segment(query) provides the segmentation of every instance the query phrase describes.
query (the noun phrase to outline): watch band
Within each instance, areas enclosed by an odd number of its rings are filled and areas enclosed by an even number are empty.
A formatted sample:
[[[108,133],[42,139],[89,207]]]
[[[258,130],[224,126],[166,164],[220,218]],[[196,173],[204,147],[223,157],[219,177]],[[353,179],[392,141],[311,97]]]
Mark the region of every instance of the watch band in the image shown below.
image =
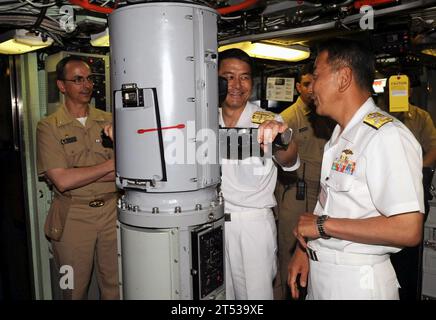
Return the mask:
[[[324,222],[330,217],[327,215],[321,215],[320,217],[319,215],[316,222],[319,234],[322,239],[330,239],[331,237],[327,235],[324,229]]]

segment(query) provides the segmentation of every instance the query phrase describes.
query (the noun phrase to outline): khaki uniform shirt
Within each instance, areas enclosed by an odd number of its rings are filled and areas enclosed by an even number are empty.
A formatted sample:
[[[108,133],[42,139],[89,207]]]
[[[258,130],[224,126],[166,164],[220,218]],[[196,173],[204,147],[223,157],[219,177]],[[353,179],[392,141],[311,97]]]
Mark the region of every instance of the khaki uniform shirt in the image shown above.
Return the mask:
[[[300,167],[297,171],[299,177],[303,179],[303,170],[305,166],[304,179],[308,182],[316,185],[319,184],[320,174],[324,147],[326,140],[316,137],[307,116],[310,112],[309,108],[299,96],[297,101],[292,105],[286,109],[280,114],[284,120],[293,131],[293,137],[298,145],[298,151],[301,163]]]
[[[100,134],[104,126],[112,122],[112,115],[108,113],[92,107],[89,108],[89,114],[86,121],[86,126],[83,126],[77,119],[70,115],[65,106],[61,106],[56,112],[38,122],[37,130],[37,165],[38,175],[44,175],[47,170],[57,168],[68,168],[93,166],[102,163],[107,160],[113,158],[113,149],[103,147]],[[116,186],[114,182],[96,182],[65,192],[62,195],[74,197],[87,197],[116,192]],[[60,193],[57,189],[56,193]]]
[[[412,132],[420,144],[425,154],[427,152],[432,148],[436,148],[436,129],[434,126],[432,118],[428,112],[420,108],[413,105],[409,105],[409,111],[404,113],[404,123],[408,129]]]

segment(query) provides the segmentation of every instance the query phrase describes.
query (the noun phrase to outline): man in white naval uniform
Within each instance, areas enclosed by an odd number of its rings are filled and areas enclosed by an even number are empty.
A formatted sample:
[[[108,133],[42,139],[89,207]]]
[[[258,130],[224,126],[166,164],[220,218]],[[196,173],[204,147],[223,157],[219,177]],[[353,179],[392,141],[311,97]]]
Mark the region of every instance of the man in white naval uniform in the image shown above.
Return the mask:
[[[277,270],[276,263],[276,228],[272,209],[276,204],[274,196],[277,174],[277,170],[271,158],[249,157],[243,160],[232,160],[222,159],[222,183],[221,188],[225,202],[226,221],[225,226],[226,282],[226,298],[243,300],[250,299],[273,299],[273,281]],[[282,133],[287,129],[287,125],[283,123],[280,116],[267,112],[259,113],[262,109],[253,104],[248,102],[252,89],[252,70],[250,57],[240,49],[230,49],[219,53],[219,75],[227,79],[228,85],[227,96],[220,109],[220,126],[225,127],[259,127],[257,140],[265,150],[278,133]],[[286,150],[279,150],[274,153],[274,160],[288,170],[298,169],[299,163],[296,144],[292,141]],[[260,124],[253,123],[252,115],[256,113],[269,119]]]
[[[415,246],[421,241],[423,221],[422,155],[421,148],[411,132],[399,121],[385,113],[375,105],[371,97],[371,89],[374,72],[374,59],[372,54],[360,44],[349,40],[330,40],[320,46],[315,65],[313,89],[317,113],[333,118],[338,124],[325,147],[321,173],[321,189],[314,213],[306,213],[302,215],[294,232],[300,244],[293,257],[289,269],[288,284],[295,299],[299,293],[297,285],[306,286],[309,273],[307,299],[398,299],[398,282],[389,258],[390,254],[405,246]],[[298,274],[301,280],[297,284]]]

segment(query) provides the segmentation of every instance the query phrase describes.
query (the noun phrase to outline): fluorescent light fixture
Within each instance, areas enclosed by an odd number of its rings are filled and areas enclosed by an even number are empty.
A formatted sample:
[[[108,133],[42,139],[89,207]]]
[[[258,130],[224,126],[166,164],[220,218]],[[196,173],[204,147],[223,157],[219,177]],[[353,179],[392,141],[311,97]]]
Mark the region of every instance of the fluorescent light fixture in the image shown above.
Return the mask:
[[[242,42],[221,46],[218,51],[220,52],[232,48],[237,48],[245,51],[248,55],[252,57],[272,60],[287,61],[300,61],[306,59],[310,56],[310,52],[309,48],[299,45],[293,45],[289,47],[286,47],[263,43],[257,42],[253,43],[248,41]]]
[[[49,37],[44,40],[41,36],[24,29],[18,29],[9,31],[0,35],[0,54],[21,54],[33,51],[50,46],[53,42],[53,39],[49,38]]]
[[[109,47],[110,43],[108,27],[103,32],[96,34],[91,34],[91,45],[97,47]]]
[[[428,48],[430,49],[425,49],[421,51],[422,53],[427,55],[436,56],[436,49]]]

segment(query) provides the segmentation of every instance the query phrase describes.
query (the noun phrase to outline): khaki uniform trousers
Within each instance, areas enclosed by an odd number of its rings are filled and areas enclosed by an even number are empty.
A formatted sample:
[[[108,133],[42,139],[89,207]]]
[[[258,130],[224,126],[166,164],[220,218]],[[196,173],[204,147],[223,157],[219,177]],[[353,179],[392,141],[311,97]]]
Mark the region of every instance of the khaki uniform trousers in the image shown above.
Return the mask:
[[[278,248],[279,268],[282,292],[282,298],[290,297],[290,292],[287,284],[288,274],[288,264],[295,248],[297,241],[293,234],[293,230],[296,226],[300,215],[306,212],[313,212],[317,201],[319,191],[318,187],[319,183],[311,182],[306,180],[307,186],[307,192],[305,200],[296,200],[296,184],[291,185],[285,192],[285,186],[279,182],[277,182],[275,193],[277,203],[276,212],[278,235]]]
[[[73,281],[74,285],[73,289],[61,289],[63,299],[86,299],[93,268],[95,260],[95,265],[100,294],[101,299],[119,299],[116,222],[117,216],[116,203],[117,199],[116,194],[106,195],[104,205],[100,207],[91,207],[88,203],[96,198],[86,199],[81,198],[80,201],[73,199],[69,208],[63,233],[59,241],[51,240],[57,270],[61,270],[60,268],[65,265],[72,267],[73,273]]]

